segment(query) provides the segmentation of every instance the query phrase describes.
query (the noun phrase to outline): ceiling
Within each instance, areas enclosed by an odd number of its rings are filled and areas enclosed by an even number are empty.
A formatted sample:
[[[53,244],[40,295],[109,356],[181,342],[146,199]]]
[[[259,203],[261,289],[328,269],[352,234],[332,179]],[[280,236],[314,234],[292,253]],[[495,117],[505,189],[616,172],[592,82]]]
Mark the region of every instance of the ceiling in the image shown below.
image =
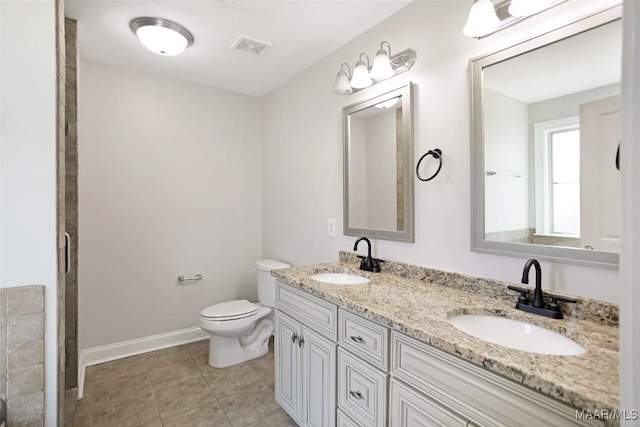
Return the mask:
[[[588,31],[545,47],[488,67],[483,72],[483,82],[484,86],[523,102],[529,104],[620,82],[621,77],[622,33],[621,20]]]
[[[302,71],[410,3],[410,0],[160,0],[66,0],[65,15],[78,21],[79,50],[82,57],[91,61],[143,71],[217,88],[260,97],[266,95]],[[174,21],[184,26],[193,34],[196,42],[182,54],[172,57],[161,56],[144,49],[127,25],[131,19],[140,16],[160,17]],[[273,47],[260,57],[229,50],[240,35],[271,43]]]

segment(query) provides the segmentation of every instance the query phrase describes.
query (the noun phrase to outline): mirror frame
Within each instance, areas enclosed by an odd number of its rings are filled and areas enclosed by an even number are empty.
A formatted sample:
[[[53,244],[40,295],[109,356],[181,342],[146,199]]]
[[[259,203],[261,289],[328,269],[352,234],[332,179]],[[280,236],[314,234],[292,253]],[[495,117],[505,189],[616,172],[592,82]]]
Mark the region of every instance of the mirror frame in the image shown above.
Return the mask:
[[[487,67],[528,52],[621,19],[622,15],[622,6],[618,5],[561,27],[557,29],[499,51],[470,59],[471,83],[471,194],[471,251],[526,258],[533,257],[542,260],[604,268],[618,268],[619,254],[615,253],[577,248],[522,243],[491,241],[485,240],[485,179],[482,71]]]
[[[413,120],[412,97],[412,82],[407,83],[393,90],[363,101],[352,104],[343,108],[342,120],[343,124],[343,234],[349,236],[363,236],[379,239],[414,243],[414,191],[413,168]],[[403,151],[404,207],[404,230],[400,231],[382,230],[350,227],[349,221],[349,115],[365,109],[384,101],[400,96],[402,104]]]

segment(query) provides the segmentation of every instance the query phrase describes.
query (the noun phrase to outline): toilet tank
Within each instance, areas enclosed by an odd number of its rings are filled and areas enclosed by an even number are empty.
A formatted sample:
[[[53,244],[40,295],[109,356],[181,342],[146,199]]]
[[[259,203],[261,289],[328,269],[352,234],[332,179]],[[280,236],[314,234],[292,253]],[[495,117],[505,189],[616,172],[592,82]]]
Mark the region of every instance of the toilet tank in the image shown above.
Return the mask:
[[[291,267],[291,265],[275,260],[260,260],[256,262],[257,285],[258,297],[259,302],[264,305],[270,307],[275,307],[275,278],[271,275],[271,271],[275,269],[287,268]]]

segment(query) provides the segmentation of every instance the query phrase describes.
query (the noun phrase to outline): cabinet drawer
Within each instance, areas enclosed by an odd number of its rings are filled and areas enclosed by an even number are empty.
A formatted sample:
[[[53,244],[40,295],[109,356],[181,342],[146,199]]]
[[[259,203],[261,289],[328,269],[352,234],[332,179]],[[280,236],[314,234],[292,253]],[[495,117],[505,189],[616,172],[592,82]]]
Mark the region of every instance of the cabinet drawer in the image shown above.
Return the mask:
[[[336,328],[337,306],[331,303],[282,283],[277,281],[276,294],[276,307],[306,325],[328,337],[335,341],[337,338]]]
[[[338,313],[338,334],[339,344],[361,357],[375,366],[387,372],[388,370],[388,351],[389,329],[350,312],[340,309]]]
[[[475,424],[483,426],[525,427],[572,426],[602,426],[606,424],[598,421],[582,421],[576,420],[574,409],[563,403],[500,376],[480,367],[392,330],[391,337],[391,375],[402,380],[430,398],[449,408],[453,408],[461,415]]]
[[[336,427],[362,427],[346,415],[344,413],[342,410],[338,409],[337,414],[337,423]]]
[[[386,422],[387,379],[387,375],[340,348],[338,354],[338,406],[346,413],[350,415],[365,427],[384,427]]]
[[[406,427],[410,426],[439,427],[464,427],[468,426],[468,422],[463,418],[395,379],[390,379],[390,420],[389,427]]]

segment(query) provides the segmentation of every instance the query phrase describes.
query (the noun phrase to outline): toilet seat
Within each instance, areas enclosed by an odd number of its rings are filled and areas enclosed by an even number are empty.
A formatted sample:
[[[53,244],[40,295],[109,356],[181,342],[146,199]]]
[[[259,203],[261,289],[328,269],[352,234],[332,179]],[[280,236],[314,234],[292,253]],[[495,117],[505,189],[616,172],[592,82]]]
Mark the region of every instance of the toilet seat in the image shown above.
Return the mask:
[[[253,316],[257,313],[258,308],[255,304],[250,302],[245,299],[237,300],[224,302],[208,307],[201,311],[201,318],[206,320],[217,321],[229,321],[238,320]]]

